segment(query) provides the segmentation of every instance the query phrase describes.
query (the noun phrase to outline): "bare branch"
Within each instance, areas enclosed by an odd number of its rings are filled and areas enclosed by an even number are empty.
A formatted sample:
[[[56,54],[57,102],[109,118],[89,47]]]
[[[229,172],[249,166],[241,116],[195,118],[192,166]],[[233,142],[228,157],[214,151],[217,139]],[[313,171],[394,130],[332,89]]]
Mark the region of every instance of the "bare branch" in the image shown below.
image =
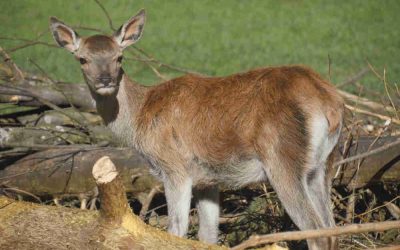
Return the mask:
[[[363,97],[351,94],[347,92],[341,90],[337,90],[341,96],[350,101],[361,105],[375,110],[384,110],[390,112],[395,112],[395,111],[392,107],[388,106],[375,102]]]
[[[340,88],[346,85],[352,84],[358,81],[364,77],[369,71],[371,70],[367,67],[361,70],[356,74],[345,81],[335,86],[338,88]]]
[[[114,28],[112,20],[108,12],[105,8],[100,2],[99,0],[94,0],[100,8],[101,8],[107,19],[110,27],[112,29],[110,30],[116,31],[116,29]]]
[[[13,72],[13,77],[16,79],[14,80],[20,81],[24,79],[24,75],[20,69],[18,67],[12,60],[10,57],[2,47],[0,47],[0,53],[4,60],[4,61],[10,68]]]
[[[385,145],[375,149],[368,152],[353,156],[337,162],[333,165],[336,167],[342,164],[365,158],[375,154],[377,154],[386,150],[390,148],[400,144],[400,139],[396,140],[396,141],[386,144]]]
[[[399,125],[400,125],[400,120],[387,116],[375,113],[362,109],[346,104],[345,107],[350,110],[354,112],[355,112],[371,116],[378,118],[385,121],[390,120],[391,120],[391,122],[396,124]]]
[[[144,202],[143,203],[142,207],[140,211],[140,215],[141,219],[145,219],[147,213],[150,205],[153,199],[156,194],[161,192],[161,185],[156,185],[158,186],[153,187],[147,196]]]
[[[324,237],[329,237],[343,235],[355,234],[359,233],[374,232],[383,231],[393,229],[400,229],[400,221],[387,221],[385,222],[370,223],[360,224],[355,224],[343,226],[341,227],[327,228],[312,230],[289,232],[285,232],[273,234],[258,236],[253,236],[248,240],[233,248],[233,250],[239,250],[257,246],[257,245],[264,244],[272,243],[282,241],[301,240],[308,239],[312,239]]]
[[[180,72],[184,73],[200,75],[205,75],[198,72],[183,68],[168,64],[162,62],[156,59],[152,56],[142,49],[136,46],[131,46],[133,47],[127,48],[131,50],[134,49],[143,55],[149,60],[146,60],[155,63],[160,67],[164,67],[167,68]]]

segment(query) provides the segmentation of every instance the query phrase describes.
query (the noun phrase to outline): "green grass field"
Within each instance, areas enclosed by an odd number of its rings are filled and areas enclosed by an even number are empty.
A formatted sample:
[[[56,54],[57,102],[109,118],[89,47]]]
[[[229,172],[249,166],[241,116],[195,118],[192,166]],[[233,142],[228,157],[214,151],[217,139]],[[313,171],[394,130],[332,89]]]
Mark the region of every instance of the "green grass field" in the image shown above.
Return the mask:
[[[210,75],[225,75],[267,65],[296,64],[305,64],[312,67],[325,77],[328,78],[328,54],[331,59],[331,80],[335,83],[339,83],[365,66],[367,58],[381,73],[386,66],[388,81],[399,82],[400,76],[400,14],[400,1],[396,0],[308,1],[285,0],[281,1],[253,0],[249,1],[229,0],[170,1],[154,0],[131,0],[109,1],[101,1],[109,12],[116,28],[141,8],[146,8],[148,17],[143,38],[137,45],[159,60]],[[111,34],[107,20],[97,4],[93,1],[31,0],[1,0],[0,5],[0,36],[33,39],[39,34],[48,29],[48,19],[52,14],[71,25],[81,25],[99,28]],[[39,45],[16,51],[12,56],[20,67],[34,72],[39,70],[30,62],[33,60],[42,66],[55,79],[74,82],[83,82],[78,64],[72,56],[64,50]],[[146,66],[125,61],[125,68],[133,79],[149,85],[159,81]],[[370,73],[362,82],[372,90],[382,89],[382,84]],[[0,45],[6,49],[12,48],[24,42],[0,39]],[[40,40],[54,43],[48,31]],[[80,35],[88,35],[94,33],[84,30],[77,30]],[[170,77],[177,75],[177,72],[163,72]]]

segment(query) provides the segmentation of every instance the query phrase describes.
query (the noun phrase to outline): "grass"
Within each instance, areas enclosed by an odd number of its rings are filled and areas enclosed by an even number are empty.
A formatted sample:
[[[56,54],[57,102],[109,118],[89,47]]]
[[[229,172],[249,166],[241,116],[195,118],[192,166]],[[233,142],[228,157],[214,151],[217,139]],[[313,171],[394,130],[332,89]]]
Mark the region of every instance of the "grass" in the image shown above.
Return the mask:
[[[331,60],[331,82],[339,83],[366,66],[366,58],[381,72],[386,67],[388,81],[399,82],[400,76],[400,30],[397,26],[400,22],[400,1],[393,0],[381,1],[370,0],[334,1],[296,1],[292,0],[276,1],[254,0],[250,1],[230,0],[213,0],[191,1],[133,0],[105,1],[101,1],[109,12],[116,28],[141,8],[146,8],[148,17],[143,38],[137,45],[159,60],[210,75],[225,75],[267,65],[294,64],[307,64],[328,79],[328,54]],[[33,39],[39,34],[48,29],[48,17],[54,15],[71,25],[82,25],[100,28],[111,33],[107,20],[97,4],[93,1],[33,0],[2,0],[0,4],[0,36]],[[74,82],[83,82],[78,64],[70,54],[63,50],[38,45],[17,51],[11,55],[22,68],[39,72],[30,60],[37,62],[55,79]],[[125,61],[125,68],[131,77],[146,84],[154,84],[158,80],[145,65]],[[372,90],[382,90],[383,86],[372,73],[363,79],[363,84]],[[1,39],[0,45],[7,49],[17,46],[22,42]],[[45,33],[41,40],[54,43],[49,33]],[[77,30],[82,36],[94,33],[83,30]],[[178,74],[174,72],[163,72],[172,77]]]

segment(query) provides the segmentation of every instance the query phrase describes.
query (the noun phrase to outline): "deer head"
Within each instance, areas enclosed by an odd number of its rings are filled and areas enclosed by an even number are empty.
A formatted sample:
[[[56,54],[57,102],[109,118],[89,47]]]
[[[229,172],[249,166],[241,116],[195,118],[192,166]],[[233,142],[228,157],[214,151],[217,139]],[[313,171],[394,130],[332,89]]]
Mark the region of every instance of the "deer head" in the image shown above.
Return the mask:
[[[118,90],[120,81],[123,75],[123,71],[121,66],[122,60],[122,51],[130,45],[138,41],[141,37],[145,21],[145,11],[142,9],[118,29],[112,36],[100,35],[96,35],[84,38],[79,36],[72,28],[54,17],[50,17],[50,28],[54,38],[58,45],[66,49],[75,55],[76,59],[80,62],[82,71],[86,82],[91,92],[98,95],[103,96],[115,95]]]

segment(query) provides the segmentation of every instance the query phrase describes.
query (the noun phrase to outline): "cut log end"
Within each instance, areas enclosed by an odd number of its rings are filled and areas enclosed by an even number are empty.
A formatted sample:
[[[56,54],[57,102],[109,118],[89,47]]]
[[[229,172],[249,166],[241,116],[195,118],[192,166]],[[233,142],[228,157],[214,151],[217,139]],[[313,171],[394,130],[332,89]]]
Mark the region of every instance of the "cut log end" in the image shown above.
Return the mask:
[[[117,169],[111,160],[108,156],[104,156],[97,160],[93,167],[92,172],[93,176],[95,179],[97,184],[105,184],[110,182],[114,180],[118,175]]]

